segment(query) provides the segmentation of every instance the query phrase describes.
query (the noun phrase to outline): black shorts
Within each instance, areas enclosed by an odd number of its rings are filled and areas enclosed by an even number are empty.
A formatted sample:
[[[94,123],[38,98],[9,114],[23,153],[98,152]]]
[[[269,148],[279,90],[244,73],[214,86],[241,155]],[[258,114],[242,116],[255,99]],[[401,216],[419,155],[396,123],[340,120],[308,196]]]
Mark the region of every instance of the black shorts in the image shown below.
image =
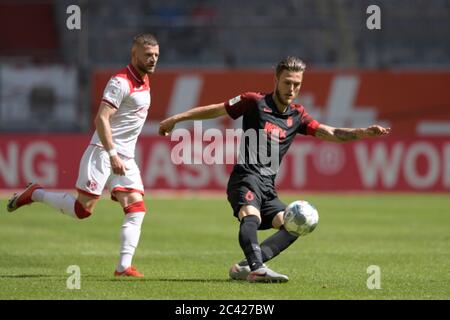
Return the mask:
[[[261,217],[261,224],[258,230],[263,230],[273,228],[272,221],[279,212],[285,210],[286,204],[280,201],[274,187],[274,181],[269,177],[265,177],[253,174],[243,173],[237,173],[233,171],[228,182],[227,191],[228,200],[233,210],[233,214],[237,219],[240,210],[243,205],[251,205],[255,207],[260,211]]]

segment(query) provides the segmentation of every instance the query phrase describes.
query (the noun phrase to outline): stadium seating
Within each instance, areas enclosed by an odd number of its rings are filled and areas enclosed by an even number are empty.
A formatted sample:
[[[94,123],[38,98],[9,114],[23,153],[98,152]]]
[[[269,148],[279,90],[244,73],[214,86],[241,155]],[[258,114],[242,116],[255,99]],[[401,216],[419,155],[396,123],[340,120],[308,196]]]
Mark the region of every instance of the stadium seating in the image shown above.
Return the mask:
[[[303,57],[308,63],[318,67],[349,67],[376,68],[421,66],[436,67],[450,64],[450,49],[448,41],[450,37],[450,5],[448,1],[377,1],[381,8],[383,33],[366,29],[366,8],[373,3],[367,0],[359,1],[334,1],[328,2],[305,0],[285,1],[281,2],[258,0],[239,1],[235,0],[194,0],[190,1],[170,0],[134,1],[124,6],[121,0],[105,1],[89,1],[88,8],[90,63],[97,65],[119,65],[128,54],[128,44],[131,35],[141,30],[149,30],[157,34],[164,48],[161,64],[172,66],[266,67],[286,54],[295,54]],[[69,4],[68,0],[55,2],[59,11]],[[70,47],[65,47],[64,52],[74,52]]]

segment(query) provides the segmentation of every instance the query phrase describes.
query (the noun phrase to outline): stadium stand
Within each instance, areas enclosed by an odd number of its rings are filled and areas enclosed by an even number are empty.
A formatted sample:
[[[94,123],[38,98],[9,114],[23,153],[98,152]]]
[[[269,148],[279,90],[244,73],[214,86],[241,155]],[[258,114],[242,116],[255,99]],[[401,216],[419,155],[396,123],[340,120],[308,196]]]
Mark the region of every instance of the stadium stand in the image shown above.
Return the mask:
[[[373,3],[367,0],[357,1],[344,0],[338,1],[289,0],[280,2],[255,0],[240,1],[236,0],[198,0],[186,1],[172,0],[132,1],[125,6],[121,0],[98,0],[86,2],[82,12],[87,12],[89,57],[91,63],[97,65],[118,65],[126,58],[130,35],[144,29],[156,33],[164,47],[164,57],[161,61],[162,66],[247,67],[264,67],[287,54],[297,54],[316,67],[341,67],[376,68],[420,66],[426,67],[450,66],[450,19],[450,1],[431,1],[376,1],[382,11],[382,32],[370,31],[366,28],[366,8]],[[78,53],[69,45],[65,44],[63,50],[68,60]],[[71,1],[56,1],[56,11],[63,11]]]
[[[380,0],[376,2],[381,8],[382,31],[371,31],[366,28],[367,8],[373,1],[332,0],[328,1],[302,0],[273,1],[269,0],[137,0],[126,2],[119,0],[58,0],[23,0],[19,1],[1,1],[0,6],[0,66],[6,66],[55,64],[71,68],[71,78],[77,81],[72,90],[78,94],[59,96],[47,88],[24,88],[34,90],[29,96],[30,102],[39,104],[43,97],[52,97],[53,110],[60,110],[63,104],[70,112],[54,116],[54,120],[42,121],[35,117],[35,124],[27,120],[21,110],[16,118],[8,116],[10,106],[7,94],[0,92],[0,132],[19,131],[88,131],[91,127],[91,77],[94,70],[119,67],[129,58],[130,38],[138,32],[149,31],[156,34],[161,44],[161,57],[158,68],[169,70],[173,68],[233,69],[258,68],[267,70],[284,55],[302,56],[310,69],[418,69],[437,70],[450,67],[450,0]],[[81,30],[68,30],[66,26],[67,7],[75,3],[81,7]],[[18,89],[15,84],[8,92]]]

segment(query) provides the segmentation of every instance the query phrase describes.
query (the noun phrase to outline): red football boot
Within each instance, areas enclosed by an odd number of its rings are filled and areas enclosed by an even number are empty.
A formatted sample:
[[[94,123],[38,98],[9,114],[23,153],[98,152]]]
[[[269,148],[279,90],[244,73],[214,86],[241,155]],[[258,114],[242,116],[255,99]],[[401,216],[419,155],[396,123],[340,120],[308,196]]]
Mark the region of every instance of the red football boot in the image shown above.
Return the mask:
[[[16,210],[24,205],[28,205],[32,203],[33,201],[31,197],[34,191],[38,189],[42,189],[42,188],[39,184],[35,183],[31,183],[29,184],[28,184],[25,190],[20,193],[15,193],[9,201],[8,200],[7,206],[7,210],[8,212],[12,212]]]
[[[114,276],[118,277],[122,276],[126,276],[140,278],[144,277],[144,275],[137,270],[134,266],[130,266],[122,272],[115,271],[114,274]]]

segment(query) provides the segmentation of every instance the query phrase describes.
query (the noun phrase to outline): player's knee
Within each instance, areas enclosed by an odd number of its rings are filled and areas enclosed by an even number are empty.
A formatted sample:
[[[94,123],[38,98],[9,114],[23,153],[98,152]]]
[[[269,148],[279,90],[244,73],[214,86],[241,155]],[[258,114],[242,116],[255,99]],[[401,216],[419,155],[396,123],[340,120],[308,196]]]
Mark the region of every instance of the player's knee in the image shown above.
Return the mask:
[[[140,212],[146,213],[146,209],[144,201],[137,201],[123,208],[125,214]]]
[[[241,224],[241,228],[245,225],[252,225],[256,227],[257,230],[261,224],[261,219],[259,216],[255,215],[247,215],[242,218],[240,224]]]
[[[284,211],[281,211],[273,218],[272,223],[273,228],[277,229],[281,229],[281,228],[284,224]]]
[[[85,219],[91,216],[92,212],[84,207],[78,200],[76,200],[75,205],[75,212],[76,216],[80,219]]]
[[[256,216],[261,222],[261,215],[259,210],[255,207],[251,205],[245,205],[240,208],[238,216],[240,221],[242,221],[242,219],[248,216]]]
[[[143,202],[143,196],[141,193],[137,192],[128,192],[117,191],[113,192],[112,196],[114,196],[119,203],[120,203],[123,208],[127,207],[137,202]]]
[[[99,198],[99,197],[91,195],[87,195],[79,193],[77,198],[77,202],[86,210],[91,213],[93,213],[94,209],[95,206]]]

